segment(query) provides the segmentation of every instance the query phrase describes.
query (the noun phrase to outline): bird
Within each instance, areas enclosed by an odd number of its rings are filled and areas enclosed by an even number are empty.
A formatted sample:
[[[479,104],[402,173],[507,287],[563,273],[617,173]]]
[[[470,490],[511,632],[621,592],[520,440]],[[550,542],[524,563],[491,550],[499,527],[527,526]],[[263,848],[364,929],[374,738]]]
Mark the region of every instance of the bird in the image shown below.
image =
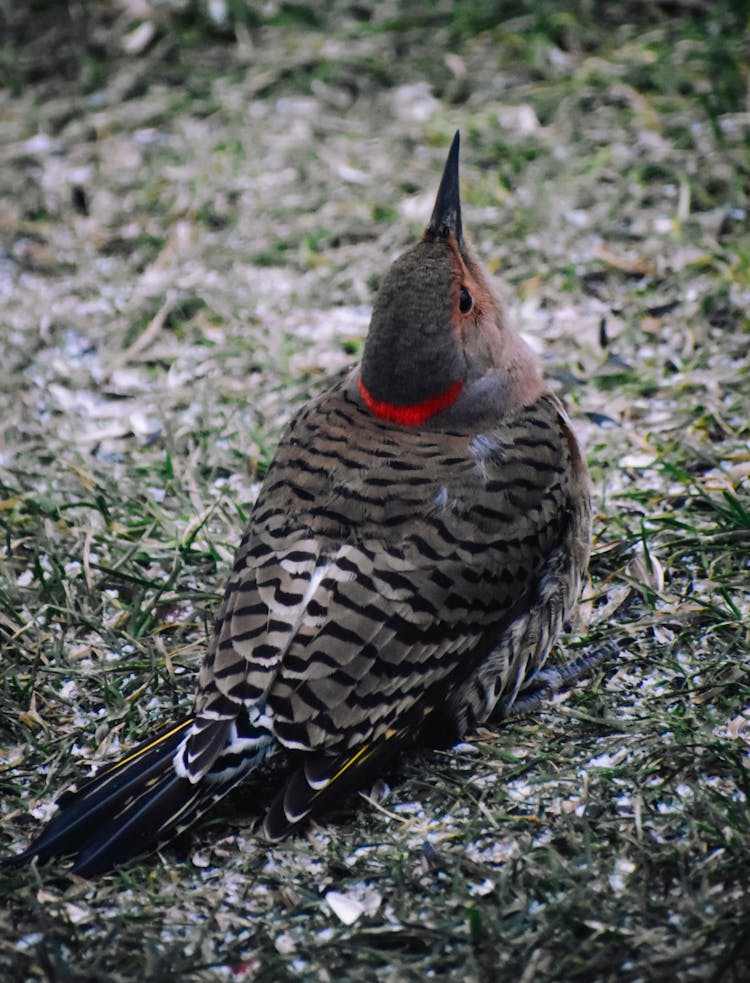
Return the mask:
[[[590,476],[565,407],[542,376],[535,353],[509,323],[501,301],[463,228],[459,182],[459,135],[454,133],[429,223],[420,239],[393,263],[379,287],[360,363],[301,408],[289,423],[263,481],[239,547],[202,665],[192,712],[59,797],[57,813],[19,859],[72,857],[72,872],[90,879],[184,831],[240,781],[253,773],[259,781],[279,781],[259,834],[274,842],[355,790],[370,787],[393,758],[414,745],[449,747],[491,718],[503,720],[537,707],[548,694],[587,675],[599,654],[550,669],[545,661],[577,603],[589,562],[591,530]]]

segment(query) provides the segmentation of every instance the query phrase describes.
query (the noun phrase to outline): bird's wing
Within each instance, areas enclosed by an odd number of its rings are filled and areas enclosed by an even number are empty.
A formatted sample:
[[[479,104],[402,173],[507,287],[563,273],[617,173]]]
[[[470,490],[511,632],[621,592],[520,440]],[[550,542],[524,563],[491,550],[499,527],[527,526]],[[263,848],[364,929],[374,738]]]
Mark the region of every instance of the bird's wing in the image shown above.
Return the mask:
[[[530,603],[548,558],[564,537],[571,490],[567,485],[570,451],[555,401],[542,402],[534,415],[540,426],[529,428],[529,412],[515,428],[512,421],[480,437],[459,433],[434,439],[382,426],[339,395],[299,418],[281,445],[240,548],[209,654],[202,670],[195,712],[198,721],[187,747],[194,779],[211,766],[218,723],[245,709],[267,724],[279,741],[288,747],[331,757],[339,768],[365,747],[401,742],[406,719],[412,729],[421,720],[420,706],[443,686],[458,686],[509,616]],[[364,441],[366,426],[377,431]]]

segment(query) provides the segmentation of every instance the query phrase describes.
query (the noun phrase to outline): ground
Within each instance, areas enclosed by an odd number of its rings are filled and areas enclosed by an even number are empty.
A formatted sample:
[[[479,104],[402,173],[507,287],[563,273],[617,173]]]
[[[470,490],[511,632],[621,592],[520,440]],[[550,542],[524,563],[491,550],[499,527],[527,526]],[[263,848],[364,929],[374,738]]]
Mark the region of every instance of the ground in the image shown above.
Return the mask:
[[[591,583],[556,661],[613,641],[619,652],[586,684],[553,700],[538,716],[483,730],[452,751],[408,755],[369,798],[352,798],[301,835],[270,848],[254,837],[259,805],[271,790],[240,789],[177,842],[91,883],[65,875],[65,865],[0,869],[0,969],[10,980],[416,980],[457,976],[467,980],[741,980],[750,958],[750,700],[748,623],[750,531],[750,132],[748,7],[743,3],[442,2],[184,3],[141,0],[63,3],[0,4],[0,333],[0,645],[0,845],[5,856],[27,845],[60,789],[189,706],[196,672],[237,541],[281,430],[296,408],[360,353],[375,288],[387,266],[425,227],[452,132],[461,128],[464,224],[500,286],[509,315],[540,354],[547,375],[567,401],[592,471],[595,513]]]

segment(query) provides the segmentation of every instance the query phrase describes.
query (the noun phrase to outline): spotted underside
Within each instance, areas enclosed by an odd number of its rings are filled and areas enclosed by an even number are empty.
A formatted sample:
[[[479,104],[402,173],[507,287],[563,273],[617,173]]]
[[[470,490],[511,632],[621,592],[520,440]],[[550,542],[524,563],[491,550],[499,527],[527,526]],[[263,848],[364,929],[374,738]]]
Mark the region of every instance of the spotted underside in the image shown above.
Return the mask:
[[[435,709],[457,732],[486,717],[498,699],[512,700],[524,678],[542,663],[578,593],[588,550],[588,501],[578,451],[559,402],[549,393],[485,430],[423,431],[398,429],[373,417],[353,395],[351,381],[346,379],[305,408],[294,420],[279,447],[238,552],[210,648],[201,671],[193,731],[182,755],[182,770],[193,782],[208,771],[226,742],[227,725],[240,714],[269,731],[280,744],[338,765],[354,752],[402,735],[404,720],[412,731]]]

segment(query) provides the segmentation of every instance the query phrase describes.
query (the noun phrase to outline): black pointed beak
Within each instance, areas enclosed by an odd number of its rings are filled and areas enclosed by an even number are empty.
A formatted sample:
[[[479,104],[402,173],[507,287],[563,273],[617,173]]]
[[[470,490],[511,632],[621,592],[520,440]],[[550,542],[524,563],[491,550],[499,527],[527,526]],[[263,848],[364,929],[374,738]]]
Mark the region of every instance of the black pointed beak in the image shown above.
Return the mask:
[[[431,219],[426,231],[428,236],[446,238],[451,231],[455,236],[460,250],[463,245],[459,181],[459,162],[460,132],[456,131],[451,145],[441,181]]]

